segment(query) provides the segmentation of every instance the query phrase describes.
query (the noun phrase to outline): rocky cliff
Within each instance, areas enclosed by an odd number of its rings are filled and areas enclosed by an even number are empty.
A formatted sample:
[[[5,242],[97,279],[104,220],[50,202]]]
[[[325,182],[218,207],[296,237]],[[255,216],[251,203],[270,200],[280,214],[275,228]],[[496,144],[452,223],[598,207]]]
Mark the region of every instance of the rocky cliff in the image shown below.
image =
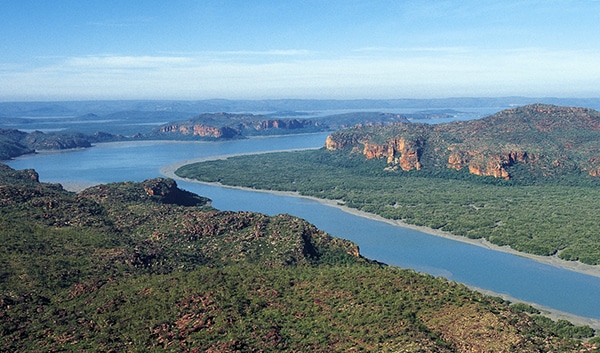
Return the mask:
[[[384,125],[400,121],[407,122],[408,120],[402,116],[397,114],[370,112],[356,112],[352,113],[340,114],[311,118],[278,118],[269,116],[248,114],[214,113],[201,114],[190,120],[172,122],[161,126],[154,130],[153,135],[159,138],[188,138],[192,137],[207,138],[237,138],[246,136],[303,133],[329,131],[356,125]]]
[[[508,109],[479,120],[456,122],[436,125],[399,123],[387,126],[371,127],[360,126],[334,133],[328,137],[325,146],[329,150],[349,149],[364,154],[367,159],[385,158],[390,169],[417,170],[424,168],[451,168],[457,170],[467,169],[471,174],[507,179],[513,178],[511,171],[515,165],[521,165],[535,173],[545,176],[558,175],[575,171],[594,176],[600,176],[600,113],[591,109],[535,104],[518,108]]]
[[[321,129],[321,123],[308,119],[276,119],[260,115],[246,114],[214,113],[207,114],[199,115],[193,119],[165,124],[154,130],[154,135],[163,137],[168,136],[175,138],[179,137],[184,138],[188,137],[211,138],[236,138],[247,136],[279,133],[281,134],[295,132],[302,130]]]
[[[240,133],[230,128],[226,127],[217,127],[207,126],[200,123],[196,124],[182,124],[174,123],[169,125],[165,125],[161,127],[157,130],[157,133],[162,134],[179,134],[185,136],[211,137],[214,138],[230,138],[234,137]]]

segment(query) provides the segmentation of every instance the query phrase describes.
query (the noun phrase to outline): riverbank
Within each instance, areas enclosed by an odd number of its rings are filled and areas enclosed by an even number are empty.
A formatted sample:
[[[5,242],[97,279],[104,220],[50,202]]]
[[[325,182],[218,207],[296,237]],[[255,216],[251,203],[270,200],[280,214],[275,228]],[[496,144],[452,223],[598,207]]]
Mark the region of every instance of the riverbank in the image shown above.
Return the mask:
[[[358,216],[390,224],[396,226],[402,227],[437,236],[482,247],[496,251],[500,251],[527,258],[542,263],[561,268],[597,277],[600,277],[600,266],[596,266],[585,264],[580,262],[563,260],[556,256],[544,256],[525,253],[517,251],[507,246],[498,246],[489,242],[485,239],[472,239],[461,236],[457,236],[445,231],[410,224],[397,220],[392,220],[370,213],[345,206],[342,201],[325,199],[302,195],[297,192],[290,192],[270,190],[265,190],[224,185],[220,183],[215,183],[203,182],[193,179],[181,178],[174,173],[179,168],[188,164],[212,160],[226,159],[234,156],[245,155],[243,154],[238,154],[234,155],[226,155],[182,161],[162,167],[160,173],[171,178],[210,185],[215,185],[227,188],[269,193],[278,195],[299,197],[316,201],[320,203],[331,207],[335,207],[345,212]]]
[[[315,198],[316,197],[303,196],[296,192],[287,192],[266,190],[229,186],[218,183],[209,183],[191,179],[181,178],[173,173],[180,167],[192,163],[218,159],[224,159],[234,156],[232,155],[220,156],[182,161],[162,167],[160,171],[163,175],[176,179],[192,182],[218,186],[227,188],[275,194],[285,196],[299,197],[316,201],[327,206],[334,207],[351,214],[373,220],[387,223],[396,226],[415,230],[432,235],[478,246],[497,251],[508,253],[530,259],[534,261],[592,276],[600,277],[600,266],[592,266],[576,262],[566,261],[556,257],[548,257],[529,254],[518,252],[508,247],[500,247],[490,243],[483,239],[471,239],[454,235],[450,233],[425,227],[417,226],[398,221],[386,219],[376,215],[351,208],[344,205],[340,201]],[[541,306],[535,303],[528,303],[539,309],[547,316],[555,320],[560,319],[564,319],[579,325],[587,325],[596,329],[600,329],[600,320],[583,317]],[[499,293],[493,292],[478,288],[471,288],[486,294],[499,297],[512,302],[523,302],[523,300],[518,299]]]

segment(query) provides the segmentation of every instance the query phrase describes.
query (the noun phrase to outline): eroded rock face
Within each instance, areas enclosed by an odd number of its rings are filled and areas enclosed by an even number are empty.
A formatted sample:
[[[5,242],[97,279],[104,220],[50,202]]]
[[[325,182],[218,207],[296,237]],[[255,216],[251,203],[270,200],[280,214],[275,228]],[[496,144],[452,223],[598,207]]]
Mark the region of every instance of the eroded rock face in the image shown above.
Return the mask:
[[[383,144],[373,143],[368,138],[357,141],[349,136],[329,135],[326,140],[325,144],[325,148],[331,151],[340,150],[349,147],[354,147],[353,150],[357,150],[356,145],[363,145],[361,153],[365,155],[367,159],[379,159],[386,158],[388,165],[397,166],[406,171],[415,169],[420,170],[422,166],[420,160],[420,149],[423,143],[418,139],[393,138]],[[347,140],[343,137],[349,137]]]
[[[298,130],[307,129],[307,131],[318,131],[327,127],[319,121],[308,119],[272,119],[262,115],[244,114],[218,113],[205,113],[189,120],[169,123],[155,129],[153,134],[162,135],[168,134],[173,136],[186,137],[212,138],[216,139],[223,138],[237,138],[245,136],[262,135],[276,133],[285,133],[290,130]]]
[[[343,148],[343,144],[332,137],[332,135],[328,135],[326,139],[325,146],[326,149],[331,151],[338,150]]]
[[[402,170],[407,171],[414,169],[419,170],[422,168],[421,163],[419,159],[420,155],[420,149],[422,142],[418,140],[407,140],[403,138],[394,138],[389,145],[388,143],[387,158],[388,164],[395,165],[399,165]]]
[[[498,152],[489,150],[465,149],[454,146],[445,147],[443,143],[439,147],[433,146],[434,150],[441,151],[446,150],[447,158],[447,167],[457,170],[468,169],[471,174],[482,176],[492,176],[496,178],[511,179],[507,168],[516,163],[528,163],[536,160],[536,156],[522,150]],[[359,142],[363,145],[362,152],[367,159],[380,159],[385,158],[391,167],[398,167],[405,171],[419,170],[423,167],[421,159],[421,150],[429,141],[418,139],[408,139],[397,136],[390,139],[384,144],[373,143],[367,140]],[[339,150],[349,146],[331,135],[326,140],[325,147],[329,150]]]
[[[175,124],[162,127],[159,131],[161,133],[178,133],[183,135],[187,135],[205,137],[219,138],[228,137],[232,137],[236,135],[235,131],[229,128],[219,128],[207,126],[201,124],[191,125],[179,125]]]
[[[522,163],[527,164],[530,160],[529,154],[524,151],[510,151],[502,153],[494,153],[487,151],[468,150],[466,151],[450,148],[451,153],[448,158],[447,167],[457,170],[467,168],[471,174],[482,176],[492,176],[496,178],[510,179],[510,175],[506,168],[516,163]]]
[[[480,176],[491,176],[497,178],[510,179],[510,175],[502,163],[495,158],[491,158],[491,160],[483,161],[474,161],[468,165],[469,173]]]
[[[590,168],[589,172],[588,172],[590,176],[596,177],[600,177],[600,156],[591,156],[589,160]]]
[[[457,170],[465,169],[475,175],[507,179],[512,177],[509,172],[511,166],[518,164],[527,164],[529,170],[545,177],[569,173],[578,170],[600,178],[600,158],[598,154],[600,135],[594,131],[600,130],[600,113],[590,109],[535,104],[518,108],[508,109],[483,119],[434,125],[403,123],[377,127],[364,126],[336,132],[328,137],[325,146],[329,150],[346,149],[364,154],[367,159],[386,159],[390,170],[401,168],[405,171],[419,170],[425,167],[441,168],[445,167]]]
[[[386,146],[382,145],[372,144],[368,142],[364,142],[363,145],[364,145],[363,152],[367,159],[375,159],[387,157],[387,150]]]
[[[408,141],[403,138],[395,139],[388,142],[387,145],[381,145],[364,142],[363,154],[368,158],[366,159],[387,158],[387,163],[393,166],[399,166],[402,170],[407,171],[415,169],[420,170],[421,168],[421,164],[419,160],[419,143],[416,141]]]

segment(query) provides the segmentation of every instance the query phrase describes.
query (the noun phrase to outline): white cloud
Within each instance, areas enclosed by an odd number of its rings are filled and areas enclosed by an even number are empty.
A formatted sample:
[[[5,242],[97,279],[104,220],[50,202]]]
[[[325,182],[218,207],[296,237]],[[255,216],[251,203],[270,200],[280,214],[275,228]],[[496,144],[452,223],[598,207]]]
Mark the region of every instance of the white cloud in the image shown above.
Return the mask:
[[[307,55],[312,53],[308,50],[292,49],[287,50],[277,50],[255,51],[235,51],[213,52],[208,52],[218,56],[237,55],[244,56],[242,55],[263,56],[292,56]]]
[[[473,48],[463,47],[365,47],[353,50],[354,52],[363,53],[377,53],[382,54],[389,53],[387,54],[400,53],[462,53],[474,50]]]
[[[479,51],[466,48],[416,48],[408,56],[392,50],[364,50],[362,55],[350,55],[340,58],[317,57],[313,54],[303,58],[304,51],[271,51],[276,56],[281,54],[281,60],[247,60],[243,54],[219,55],[139,56],[103,55],[67,58],[56,64],[30,70],[10,71],[10,65],[0,65],[8,69],[0,72],[0,99],[4,100],[25,97],[36,99],[124,99],[147,98],[191,99],[214,98],[361,98],[408,97],[487,96],[499,95],[560,96],[600,95],[600,88],[597,84],[600,80],[600,53],[595,51],[551,51],[539,48],[528,48],[506,51]],[[270,51],[246,52],[246,54],[261,56]]]
[[[63,65],[68,68],[75,68],[79,69],[86,68],[95,68],[99,69],[106,68],[144,68],[163,67],[173,65],[183,65],[192,61],[190,58],[184,57],[154,56],[114,56],[107,55],[103,56],[96,56],[74,57],[66,59]]]

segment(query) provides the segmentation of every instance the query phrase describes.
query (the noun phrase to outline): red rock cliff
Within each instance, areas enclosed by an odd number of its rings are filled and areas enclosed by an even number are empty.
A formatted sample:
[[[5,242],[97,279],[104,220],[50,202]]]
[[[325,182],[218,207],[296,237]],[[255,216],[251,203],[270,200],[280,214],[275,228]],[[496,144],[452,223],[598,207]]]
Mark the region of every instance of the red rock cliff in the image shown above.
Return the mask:
[[[451,152],[448,158],[447,166],[452,169],[459,170],[467,167],[471,174],[483,176],[492,176],[496,178],[510,179],[510,175],[506,168],[516,163],[526,163],[530,162],[530,155],[524,151],[510,151],[502,153],[491,153],[487,151],[467,150],[469,151],[454,150],[454,148],[450,147]]]
[[[363,152],[367,159],[380,158],[387,158],[387,163],[394,166],[399,166],[402,170],[407,171],[415,169],[420,170],[422,166],[419,157],[419,148],[422,143],[418,140],[407,140],[401,137],[397,139],[397,137],[390,140],[384,145],[380,145],[367,142],[363,142],[364,147]]]

